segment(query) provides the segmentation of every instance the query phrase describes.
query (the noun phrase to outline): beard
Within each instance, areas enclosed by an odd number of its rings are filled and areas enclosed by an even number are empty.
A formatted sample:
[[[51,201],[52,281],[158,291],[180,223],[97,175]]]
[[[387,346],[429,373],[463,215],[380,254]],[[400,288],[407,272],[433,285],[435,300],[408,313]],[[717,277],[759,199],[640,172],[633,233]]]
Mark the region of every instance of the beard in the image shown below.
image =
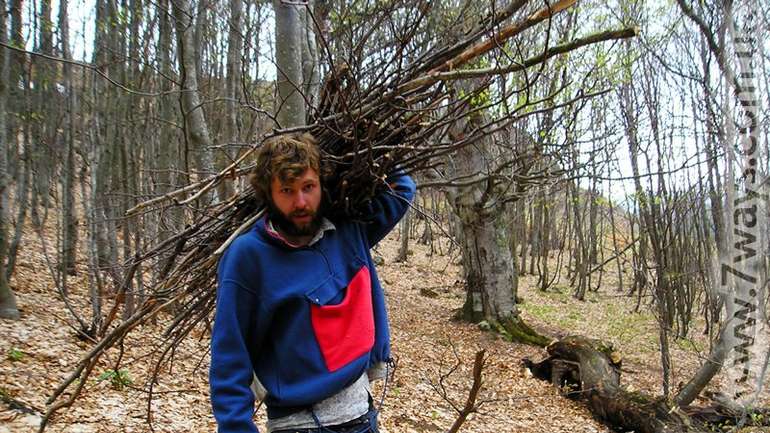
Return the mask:
[[[310,236],[316,234],[322,225],[322,213],[320,208],[315,211],[309,209],[300,211],[294,211],[288,214],[285,214],[273,204],[272,200],[267,200],[267,208],[270,221],[286,234],[290,236]],[[295,224],[292,220],[294,218],[302,217],[305,216],[311,216],[311,220],[307,223],[300,225]]]

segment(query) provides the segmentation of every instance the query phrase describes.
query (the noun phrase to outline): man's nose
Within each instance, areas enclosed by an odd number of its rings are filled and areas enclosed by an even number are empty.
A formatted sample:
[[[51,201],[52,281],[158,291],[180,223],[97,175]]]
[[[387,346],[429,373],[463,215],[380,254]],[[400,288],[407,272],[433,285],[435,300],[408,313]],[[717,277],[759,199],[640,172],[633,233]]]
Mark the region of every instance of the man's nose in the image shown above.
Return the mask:
[[[298,192],[295,197],[294,203],[294,207],[302,209],[306,207],[307,203],[307,198],[303,192]]]

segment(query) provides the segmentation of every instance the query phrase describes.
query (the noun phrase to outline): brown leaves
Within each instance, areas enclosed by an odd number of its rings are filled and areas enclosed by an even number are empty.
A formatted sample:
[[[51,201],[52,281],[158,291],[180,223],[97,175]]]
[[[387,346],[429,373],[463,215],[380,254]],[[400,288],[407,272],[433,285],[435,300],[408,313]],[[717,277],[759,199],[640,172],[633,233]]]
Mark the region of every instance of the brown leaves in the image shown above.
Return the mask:
[[[458,415],[429,384],[455,364],[452,345],[461,361],[456,373],[446,380],[448,396],[462,405],[470,388],[474,355],[481,348],[488,352],[479,399],[485,401],[478,413],[473,413],[459,431],[467,433],[511,432],[609,432],[579,403],[561,397],[555,388],[530,376],[520,365],[520,358],[542,358],[541,349],[509,343],[496,334],[481,331],[475,324],[452,322],[453,312],[463,304],[464,296],[459,267],[448,256],[428,255],[429,248],[413,242],[410,248],[414,251],[407,263],[395,263],[399,242],[393,234],[377,247],[385,262],[377,268],[386,291],[396,369],[394,378],[389,381],[381,419],[382,432],[446,432]],[[53,290],[33,243],[25,247],[15,279],[22,318],[19,322],[0,321],[0,389],[17,399],[42,410],[46,398],[90,347],[76,338],[74,330],[67,325],[68,312]],[[616,350],[625,357],[624,382],[654,394],[659,388],[654,318],[646,313],[630,313],[635,300],[616,296],[608,289],[589,293],[587,302],[575,301],[569,293],[540,292],[533,288],[537,277],[525,276],[520,283],[523,316],[528,323],[556,334],[574,333],[614,341]],[[116,367],[117,350],[111,350],[101,359],[76,406],[57,415],[47,429],[52,432],[148,432],[146,379],[154,365],[154,352],[161,344],[162,320],[157,326],[145,325],[127,339],[121,369],[127,370],[134,382],[119,392],[106,381],[96,381],[99,375]],[[153,417],[155,432],[200,432],[216,430],[208,395],[208,335],[200,329],[178,347],[173,368],[163,369],[154,388]],[[0,432],[36,432],[39,415],[26,415],[0,404]],[[673,350],[679,379],[691,373],[698,365],[698,354],[684,345]],[[86,312],[87,287],[81,277],[70,288],[72,301]],[[7,355],[12,347],[24,353],[22,360],[13,362]],[[256,420],[261,429],[265,427],[265,411],[259,410]],[[374,385],[377,405],[382,395],[383,382]],[[420,295],[429,288],[434,297]]]

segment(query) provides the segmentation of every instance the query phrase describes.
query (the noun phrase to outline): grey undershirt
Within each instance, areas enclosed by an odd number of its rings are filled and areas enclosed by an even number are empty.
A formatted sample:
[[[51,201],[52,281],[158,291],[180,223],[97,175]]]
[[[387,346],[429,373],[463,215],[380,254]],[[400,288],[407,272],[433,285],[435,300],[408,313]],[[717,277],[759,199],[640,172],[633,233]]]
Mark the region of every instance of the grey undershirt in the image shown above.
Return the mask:
[[[336,394],[313,405],[312,409],[322,426],[331,426],[341,424],[360,417],[369,411],[369,397],[371,393],[371,381],[382,379],[387,375],[387,367],[385,363],[379,363],[371,368],[352,384]],[[304,410],[285,417],[274,419],[268,419],[267,428],[269,433],[278,430],[305,429],[318,427],[309,410]]]
[[[365,414],[369,407],[368,400],[371,388],[367,373],[363,375],[354,383],[328,398],[313,405],[312,409],[322,426],[329,426],[341,424],[359,417]],[[268,419],[267,428],[269,432],[280,430],[313,428],[318,427],[309,410],[304,410],[285,417],[274,419]]]

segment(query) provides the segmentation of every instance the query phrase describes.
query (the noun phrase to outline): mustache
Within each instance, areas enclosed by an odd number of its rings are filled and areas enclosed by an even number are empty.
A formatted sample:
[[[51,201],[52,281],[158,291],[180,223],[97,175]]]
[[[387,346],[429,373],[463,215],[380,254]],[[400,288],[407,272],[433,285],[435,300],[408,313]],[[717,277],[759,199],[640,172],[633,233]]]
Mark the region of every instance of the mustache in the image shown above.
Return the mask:
[[[292,211],[289,215],[290,218],[294,218],[310,216],[315,216],[316,212],[309,210],[298,210],[296,211]]]

